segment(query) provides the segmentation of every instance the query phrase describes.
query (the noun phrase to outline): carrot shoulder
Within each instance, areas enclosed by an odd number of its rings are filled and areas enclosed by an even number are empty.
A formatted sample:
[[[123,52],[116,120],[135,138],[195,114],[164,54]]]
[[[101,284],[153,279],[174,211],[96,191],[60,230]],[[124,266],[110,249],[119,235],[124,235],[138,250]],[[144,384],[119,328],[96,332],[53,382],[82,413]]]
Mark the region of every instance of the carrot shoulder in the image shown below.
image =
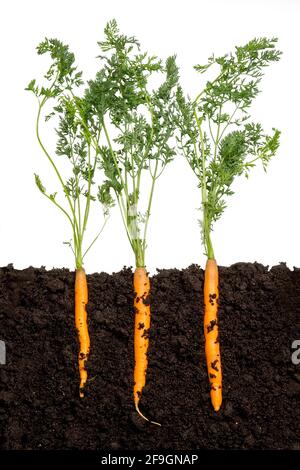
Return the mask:
[[[211,400],[214,410],[217,411],[220,409],[222,402],[222,377],[219,336],[218,319],[218,307],[219,291],[218,284],[219,282],[217,262],[213,259],[208,259],[206,264],[204,284],[204,323],[205,345],[205,350],[208,374],[210,383],[210,392]]]
[[[79,393],[80,397],[84,397],[84,391],[83,391],[87,381],[87,377],[86,362],[87,362],[90,350],[90,341],[88,329],[86,305],[88,301],[88,292],[87,281],[85,271],[82,267],[76,270],[75,285],[75,324],[78,336],[79,344],[78,362],[79,368],[80,380]]]

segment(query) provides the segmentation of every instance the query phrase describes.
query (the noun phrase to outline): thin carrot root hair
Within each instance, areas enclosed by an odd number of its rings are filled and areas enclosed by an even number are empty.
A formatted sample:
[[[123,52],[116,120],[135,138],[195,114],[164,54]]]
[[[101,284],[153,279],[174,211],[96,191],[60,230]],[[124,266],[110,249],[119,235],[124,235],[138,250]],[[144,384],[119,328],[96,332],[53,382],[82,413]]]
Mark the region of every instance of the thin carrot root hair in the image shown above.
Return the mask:
[[[78,360],[79,373],[80,377],[79,391],[79,395],[82,399],[84,396],[84,390],[88,379],[88,375],[86,365],[89,356],[90,348],[90,339],[88,329],[86,305],[88,302],[88,289],[85,271],[82,267],[76,270],[75,283],[75,324],[78,336],[79,345]]]
[[[213,259],[208,259],[206,264],[204,286],[204,323],[205,345],[205,351],[207,364],[207,368],[210,385],[210,395],[212,404],[215,411],[220,409],[222,402],[222,376],[220,350],[218,319],[218,307],[219,291],[218,284],[219,282],[217,262]]]
[[[149,300],[150,288],[150,281],[146,269],[142,267],[137,267],[134,273],[134,278],[133,282],[134,286],[134,306],[135,316],[134,339],[134,399],[135,409],[142,418],[152,423],[160,426],[160,423],[150,420],[140,411],[139,402],[142,395],[142,391],[145,385],[148,362],[149,333],[151,324],[151,316]]]
[[[135,403],[135,408],[139,415],[145,420],[151,423],[156,425],[161,426],[161,424],[152,420],[151,420],[144,415],[140,410],[139,408],[139,404],[137,403]]]

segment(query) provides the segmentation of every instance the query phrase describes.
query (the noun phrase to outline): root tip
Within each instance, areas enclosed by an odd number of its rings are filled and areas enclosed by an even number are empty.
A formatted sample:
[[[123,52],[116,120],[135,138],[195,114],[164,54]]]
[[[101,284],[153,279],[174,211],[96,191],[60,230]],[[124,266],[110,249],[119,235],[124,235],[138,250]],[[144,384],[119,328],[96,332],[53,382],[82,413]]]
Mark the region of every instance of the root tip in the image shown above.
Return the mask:
[[[218,412],[220,410],[221,406],[222,403],[212,403],[213,408],[215,412]]]
[[[161,427],[161,424],[157,422],[153,421],[149,419],[141,412],[137,403],[136,402],[135,406],[137,413],[145,420],[151,423]]]

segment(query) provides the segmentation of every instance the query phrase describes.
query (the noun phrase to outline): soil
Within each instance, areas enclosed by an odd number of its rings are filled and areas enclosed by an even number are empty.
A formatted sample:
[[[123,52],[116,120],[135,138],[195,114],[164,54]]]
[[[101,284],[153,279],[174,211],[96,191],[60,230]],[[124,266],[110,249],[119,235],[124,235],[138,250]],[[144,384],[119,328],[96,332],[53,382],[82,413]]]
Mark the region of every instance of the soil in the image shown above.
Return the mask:
[[[220,268],[220,336],[223,366],[223,404],[220,412],[215,413],[210,405],[202,329],[202,307],[203,271],[195,264],[184,270],[160,270],[151,280],[152,326],[150,336],[149,365],[146,384],[141,401],[141,408],[146,415],[162,423],[160,428],[141,419],[133,409],[132,394],[133,341],[132,270],[127,268],[112,275],[102,273],[87,276],[90,289],[88,310],[92,349],[89,362],[89,381],[85,399],[78,398],[77,346],[73,318],[74,273],[64,270],[27,269],[16,270],[10,265],[0,270],[0,339],[6,342],[8,364],[0,366],[0,449],[131,449],[138,450],[171,449],[178,450],[201,449],[300,449],[300,366],[291,362],[293,340],[300,340],[300,269],[289,270],[283,263],[270,269],[259,264],[238,263],[228,268]]]

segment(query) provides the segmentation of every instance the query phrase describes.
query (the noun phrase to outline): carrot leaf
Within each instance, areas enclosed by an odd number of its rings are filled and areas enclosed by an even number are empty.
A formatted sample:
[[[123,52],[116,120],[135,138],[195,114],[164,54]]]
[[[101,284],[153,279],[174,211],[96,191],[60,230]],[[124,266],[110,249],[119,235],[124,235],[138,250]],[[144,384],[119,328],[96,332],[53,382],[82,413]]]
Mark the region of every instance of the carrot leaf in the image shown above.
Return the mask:
[[[48,194],[39,176],[35,174],[35,182],[40,192],[60,210],[67,218],[71,226],[73,237],[71,248],[75,256],[76,268],[82,267],[84,255],[93,243],[88,248],[83,254],[83,241],[89,217],[91,202],[96,200],[97,194],[93,194],[94,182],[94,175],[97,167],[98,155],[91,143],[89,130],[85,126],[82,117],[83,110],[80,105],[81,101],[75,94],[76,90],[83,84],[81,72],[76,69],[74,53],[70,52],[69,47],[58,40],[47,38],[38,45],[37,50],[39,55],[48,54],[51,59],[51,64],[44,76],[44,81],[43,85],[37,85],[34,78],[25,89],[34,93],[38,102],[38,110],[36,122],[36,136],[42,151],[56,174],[61,190],[60,203],[58,191]],[[47,123],[53,119],[53,126],[57,139],[55,155],[50,154],[42,139],[40,130],[42,115]],[[105,221],[105,225],[111,203],[109,199],[103,197],[99,199],[102,205]],[[68,161],[69,172],[65,176],[60,168],[60,162],[62,158]]]
[[[204,88],[193,101],[185,97],[182,89],[178,87],[176,98],[177,108],[176,121],[179,132],[176,138],[179,148],[187,160],[198,180],[202,198],[202,237],[206,255],[210,258],[214,258],[213,246],[210,238],[213,223],[220,218],[226,207],[227,197],[233,194],[232,185],[236,177],[242,175],[248,176],[250,169],[260,160],[265,171],[271,158],[275,155],[279,145],[280,131],[273,129],[273,133],[269,135],[264,132],[261,124],[249,122],[250,115],[249,111],[253,101],[259,93],[261,81],[266,67],[280,59],[281,52],[276,49],[277,38],[255,38],[243,46],[234,48],[236,52],[219,57],[211,56],[208,60],[207,64],[195,66],[195,70],[202,74],[215,70],[215,78],[207,82]]]
[[[178,80],[178,70],[174,56],[170,57],[164,62],[157,57],[141,51],[139,41],[134,37],[121,34],[115,20],[111,20],[106,26],[104,31],[105,39],[98,43],[101,49],[100,68],[94,79],[89,81],[81,105],[82,112],[81,117],[89,131],[98,155],[99,166],[104,172],[106,180],[99,190],[98,199],[112,203],[112,192],[119,206],[127,235],[136,258],[136,266],[144,266],[148,223],[151,212],[155,183],[175,154],[175,149],[172,140],[175,131],[176,91]],[[141,183],[143,177],[149,180],[149,189],[147,195],[145,185]],[[147,199],[146,209],[141,209],[141,199]],[[157,87],[152,87],[155,80],[160,82]]]

